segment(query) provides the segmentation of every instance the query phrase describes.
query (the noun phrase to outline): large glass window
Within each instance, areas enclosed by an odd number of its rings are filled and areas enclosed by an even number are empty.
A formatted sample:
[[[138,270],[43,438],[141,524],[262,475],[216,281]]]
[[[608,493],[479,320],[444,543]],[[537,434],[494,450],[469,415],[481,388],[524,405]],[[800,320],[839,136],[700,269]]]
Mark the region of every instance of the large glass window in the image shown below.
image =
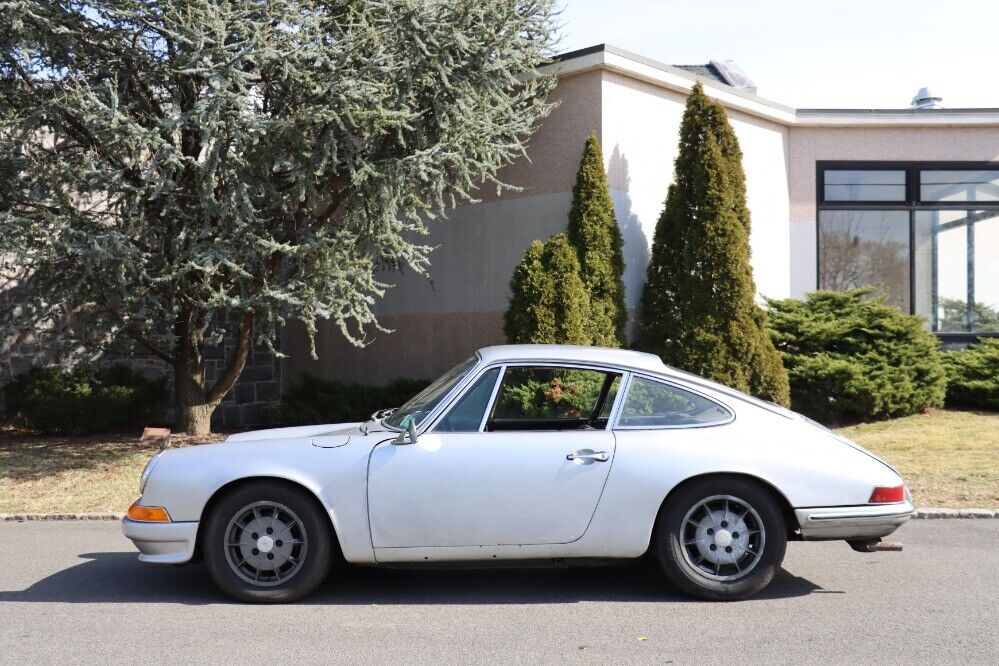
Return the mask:
[[[999,202],[999,169],[984,169],[982,170],[924,170],[920,172],[920,200],[924,202]]]
[[[904,170],[839,170],[829,169],[824,172],[824,198],[828,201],[905,201],[906,183]]]
[[[818,221],[818,288],[837,290],[871,286],[887,296],[887,301],[905,311],[923,316],[929,329],[943,335],[999,334],[999,165],[916,163],[893,165],[878,163],[833,163],[827,168],[819,164]]]
[[[999,210],[985,211],[953,210],[921,210],[915,212],[916,258],[918,266],[916,273],[917,313],[926,317],[933,331],[943,333],[980,332],[999,332]]]
[[[821,210],[819,216],[819,289],[842,290],[871,286],[887,295],[888,302],[905,310],[909,310],[909,215],[907,211]]]

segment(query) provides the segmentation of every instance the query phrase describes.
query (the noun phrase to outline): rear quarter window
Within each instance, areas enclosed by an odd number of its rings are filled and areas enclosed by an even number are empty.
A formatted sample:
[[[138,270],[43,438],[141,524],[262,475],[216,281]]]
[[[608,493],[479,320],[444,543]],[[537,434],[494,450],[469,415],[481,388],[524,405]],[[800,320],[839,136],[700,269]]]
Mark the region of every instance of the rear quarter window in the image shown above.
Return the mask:
[[[634,377],[629,384],[617,426],[622,428],[693,427],[720,424],[731,420],[734,416],[729,409],[710,399],[698,394],[673,385],[640,377]]]

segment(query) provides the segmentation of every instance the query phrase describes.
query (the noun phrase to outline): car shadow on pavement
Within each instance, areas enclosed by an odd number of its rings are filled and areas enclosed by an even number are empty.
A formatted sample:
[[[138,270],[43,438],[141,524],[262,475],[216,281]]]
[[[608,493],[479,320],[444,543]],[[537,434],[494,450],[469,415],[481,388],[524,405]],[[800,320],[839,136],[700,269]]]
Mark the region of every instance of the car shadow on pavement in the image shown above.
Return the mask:
[[[491,604],[576,603],[586,601],[671,602],[696,603],[667,585],[652,565],[643,560],[611,566],[519,569],[390,569],[348,566],[334,571],[324,585],[302,603],[332,605]],[[193,605],[231,602],[215,586],[203,564],[190,564],[176,567],[147,565],[137,561],[132,552],[104,552],[80,555],[84,562],[64,569],[38,581],[22,591],[0,591],[0,602],[125,603],[177,603]],[[754,599],[789,598],[827,591],[808,580],[794,575],[782,569],[768,588]]]

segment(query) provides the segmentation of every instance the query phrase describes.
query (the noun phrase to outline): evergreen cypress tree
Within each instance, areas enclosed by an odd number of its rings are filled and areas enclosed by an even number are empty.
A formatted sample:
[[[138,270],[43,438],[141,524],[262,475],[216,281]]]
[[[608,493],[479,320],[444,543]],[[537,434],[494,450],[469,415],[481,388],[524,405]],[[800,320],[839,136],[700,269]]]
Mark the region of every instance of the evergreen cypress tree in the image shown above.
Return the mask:
[[[557,234],[543,244],[539,241],[534,241],[515,270],[510,284],[511,290],[510,305],[504,316],[504,332],[509,343],[570,344],[592,344],[588,324],[589,312],[589,297],[580,275],[580,267],[576,252],[565,234]]]
[[[581,276],[590,298],[590,310],[589,327],[593,345],[619,348],[626,343],[627,312],[624,300],[622,236],[615,218],[614,209],[604,168],[600,144],[594,132],[586,140],[573,191],[573,200],[569,218],[568,237],[576,249],[581,269]]]
[[[680,145],[674,168],[675,182],[669,187],[665,208],[657,223],[642,305],[640,347],[660,355],[667,364],[682,368],[762,398],[789,405],[788,376],[766,330],[766,314],[755,302],[755,285],[751,274],[749,240],[750,218],[745,199],[745,177],[741,162],[742,154],[723,107],[707,97],[698,83],[689,96],[680,130]]]

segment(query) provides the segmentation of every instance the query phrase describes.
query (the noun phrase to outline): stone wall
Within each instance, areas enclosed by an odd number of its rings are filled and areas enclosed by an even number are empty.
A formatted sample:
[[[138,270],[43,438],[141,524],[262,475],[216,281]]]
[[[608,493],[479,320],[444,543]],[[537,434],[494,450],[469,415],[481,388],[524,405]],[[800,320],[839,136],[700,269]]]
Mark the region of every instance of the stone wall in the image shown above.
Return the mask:
[[[46,331],[30,331],[0,348],[0,386],[35,366],[55,366],[67,370],[82,362],[100,365],[125,364],[148,378],[168,376],[169,390],[172,397],[172,379],[169,366],[158,358],[147,354],[118,352],[96,352],[82,348],[57,344],[53,333]],[[229,431],[268,424],[273,406],[280,399],[281,376],[280,359],[265,347],[254,344],[239,380],[217,409],[212,420],[213,430]],[[223,370],[234,349],[235,334],[238,318],[232,314],[226,322],[230,332],[220,344],[206,348],[206,377],[209,383],[214,381]],[[0,308],[13,308],[15,305],[9,291],[0,290]],[[0,390],[0,416],[4,407]],[[166,421],[172,421],[172,414],[166,414]],[[275,348],[280,348],[280,338],[275,343]]]
[[[213,430],[231,430],[267,424],[273,407],[280,397],[281,383],[281,363],[279,358],[265,347],[253,343],[245,366],[237,383],[215,411],[212,422]],[[224,369],[227,361],[233,355],[235,339],[234,333],[238,324],[238,316],[231,315],[228,322],[230,333],[221,344],[206,350],[206,379],[210,385]],[[280,350],[280,334],[273,346]]]

